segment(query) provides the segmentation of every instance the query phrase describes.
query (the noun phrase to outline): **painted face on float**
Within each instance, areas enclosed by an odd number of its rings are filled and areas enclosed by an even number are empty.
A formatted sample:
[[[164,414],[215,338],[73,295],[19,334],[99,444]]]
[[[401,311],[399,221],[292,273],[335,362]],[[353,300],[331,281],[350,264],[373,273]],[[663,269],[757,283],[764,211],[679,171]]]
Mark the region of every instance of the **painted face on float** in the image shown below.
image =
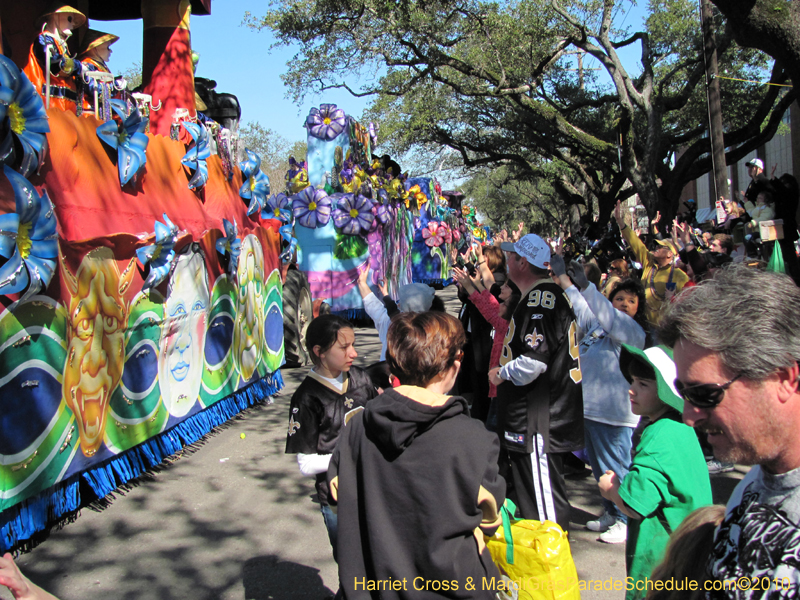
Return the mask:
[[[238,285],[237,312],[233,343],[235,355],[238,359],[240,375],[243,381],[250,381],[261,360],[264,337],[265,316],[264,311],[264,262],[262,245],[256,236],[250,234],[243,238],[237,269]]]
[[[164,318],[159,346],[159,383],[163,402],[168,412],[175,416],[185,416],[198,399],[204,364],[204,350],[210,300],[205,262],[201,253],[193,252],[179,257],[171,279],[169,292],[164,305]]]
[[[71,295],[67,320],[67,359],[63,374],[63,398],[75,417],[84,456],[94,456],[103,441],[110,397],[120,382],[124,366],[125,350],[125,334],[129,307],[124,295],[130,285],[134,272],[134,258],[121,275],[111,250],[100,247],[88,253],[83,259],[75,276],[63,267],[64,279]]]

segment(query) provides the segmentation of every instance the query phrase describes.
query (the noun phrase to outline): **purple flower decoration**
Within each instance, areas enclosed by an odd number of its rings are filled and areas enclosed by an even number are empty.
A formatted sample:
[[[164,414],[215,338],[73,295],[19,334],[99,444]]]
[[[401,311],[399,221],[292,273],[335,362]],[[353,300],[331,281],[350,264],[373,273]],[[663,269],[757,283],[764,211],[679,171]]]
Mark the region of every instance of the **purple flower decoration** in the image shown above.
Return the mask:
[[[388,209],[388,195],[382,188],[378,193],[379,202],[374,204],[372,211],[377,220],[381,225],[385,225],[390,220],[391,216]]]
[[[267,201],[266,206],[261,213],[261,218],[266,219],[275,219],[279,220],[283,223],[291,223],[292,219],[292,214],[289,199],[284,193],[279,193],[270,197]]]
[[[324,190],[317,189],[309,186],[304,189],[298,194],[292,197],[292,209],[295,217],[300,225],[311,229],[324,226],[329,222],[331,215],[331,199]]]
[[[373,202],[366,197],[358,194],[344,194],[340,199],[337,207],[334,211],[333,217],[335,225],[345,234],[356,235],[363,231],[368,232],[375,218],[372,212]]]
[[[346,116],[343,110],[338,108],[335,104],[322,104],[319,109],[312,108],[305,124],[309,132],[312,136],[322,140],[333,140],[344,131],[346,124]]]

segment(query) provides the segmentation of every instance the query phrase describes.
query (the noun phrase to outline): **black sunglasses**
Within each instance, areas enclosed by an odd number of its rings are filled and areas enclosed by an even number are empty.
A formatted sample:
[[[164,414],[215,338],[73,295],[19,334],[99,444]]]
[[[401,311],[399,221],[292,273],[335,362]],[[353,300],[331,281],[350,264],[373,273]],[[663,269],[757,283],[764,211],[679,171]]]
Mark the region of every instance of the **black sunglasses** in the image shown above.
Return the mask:
[[[698,408],[713,408],[720,404],[724,396],[724,392],[736,381],[743,375],[740,373],[730,380],[724,383],[707,383],[685,386],[680,380],[675,379],[674,384],[677,391],[683,399]]]

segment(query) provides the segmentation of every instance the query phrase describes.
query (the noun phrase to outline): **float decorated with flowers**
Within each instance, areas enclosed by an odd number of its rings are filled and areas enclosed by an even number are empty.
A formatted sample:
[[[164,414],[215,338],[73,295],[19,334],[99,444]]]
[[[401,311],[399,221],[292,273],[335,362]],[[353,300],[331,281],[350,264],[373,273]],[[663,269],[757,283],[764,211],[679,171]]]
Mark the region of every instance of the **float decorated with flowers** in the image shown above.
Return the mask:
[[[67,3],[32,0],[0,5],[4,41],[15,60],[0,55],[0,383],[0,553],[33,545],[51,525],[74,518],[78,509],[106,495],[255,403],[265,401],[283,385],[279,369],[284,361],[281,253],[292,252],[292,234],[283,227],[290,205],[285,195],[266,201],[270,186],[254,155],[237,166],[224,129],[196,112],[188,14],[210,14],[210,1],[144,0],[92,3],[86,16]],[[144,19],[144,48],[165,48],[144,56],[142,95],[99,93],[101,106],[91,103],[74,60],[94,18]],[[36,43],[46,45],[51,69],[37,67]],[[62,35],[68,21],[72,35]]]
[[[352,318],[363,316],[363,304],[356,285],[359,271],[371,269],[372,284],[384,280],[392,296],[404,283],[419,282],[443,286],[452,283],[451,270],[459,252],[466,252],[473,240],[472,227],[461,215],[461,194],[443,191],[437,181],[428,177],[409,177],[388,155],[378,156],[373,153],[378,141],[374,124],[365,127],[334,104],[323,104],[318,108],[312,108],[306,120],[307,138],[307,161],[301,164],[290,158],[292,167],[286,175],[288,200],[294,220],[285,218],[286,225],[293,224],[297,247],[297,265],[307,277],[313,300],[327,302],[333,312]]]

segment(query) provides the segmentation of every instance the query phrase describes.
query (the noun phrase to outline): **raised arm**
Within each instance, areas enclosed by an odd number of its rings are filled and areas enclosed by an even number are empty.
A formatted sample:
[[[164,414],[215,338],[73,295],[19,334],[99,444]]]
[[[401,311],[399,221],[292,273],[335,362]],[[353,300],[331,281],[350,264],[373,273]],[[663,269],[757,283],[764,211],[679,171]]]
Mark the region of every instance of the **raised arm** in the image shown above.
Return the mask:
[[[618,201],[615,207],[614,214],[615,219],[619,227],[622,236],[630,247],[637,261],[644,266],[649,266],[653,264],[654,260],[653,256],[631,228],[627,226],[622,215],[621,202]]]

